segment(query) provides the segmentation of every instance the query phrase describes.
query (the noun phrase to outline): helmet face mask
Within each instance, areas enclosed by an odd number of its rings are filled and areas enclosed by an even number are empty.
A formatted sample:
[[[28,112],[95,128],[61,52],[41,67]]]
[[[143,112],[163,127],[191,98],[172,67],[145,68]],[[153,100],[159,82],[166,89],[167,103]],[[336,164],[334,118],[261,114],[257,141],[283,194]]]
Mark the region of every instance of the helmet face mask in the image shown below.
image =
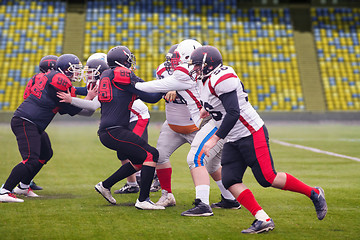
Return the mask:
[[[81,81],[82,77],[82,67],[83,67],[78,57],[72,54],[64,54],[59,57],[56,64],[56,70],[67,76],[71,81]]]
[[[171,47],[166,55],[166,61],[164,62],[164,66],[169,75],[173,75],[172,74],[175,68],[173,66],[171,60],[175,50],[177,48],[178,44],[176,44],[172,46]]]
[[[221,67],[223,63],[221,54],[215,47],[209,46],[204,46],[195,50],[191,56],[191,58],[189,62],[189,65],[194,65],[194,69],[190,71],[190,76],[191,76],[193,80],[202,80],[208,77],[217,69]]]
[[[94,60],[88,60],[86,65],[83,70],[83,78],[84,80],[87,84],[88,85],[91,83],[97,83],[102,73],[103,72],[109,68],[107,64],[104,60],[96,59],[92,59]]]

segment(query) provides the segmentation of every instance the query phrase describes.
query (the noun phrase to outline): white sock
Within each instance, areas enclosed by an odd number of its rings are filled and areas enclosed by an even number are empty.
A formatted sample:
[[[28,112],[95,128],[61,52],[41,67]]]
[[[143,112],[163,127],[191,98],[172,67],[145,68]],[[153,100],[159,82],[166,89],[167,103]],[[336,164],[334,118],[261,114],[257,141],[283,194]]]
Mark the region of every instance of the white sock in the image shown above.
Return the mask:
[[[135,182],[131,182],[127,181],[127,184],[130,186],[138,186],[138,185],[136,181]]]
[[[20,184],[19,184],[21,189],[28,189],[30,185],[25,184],[24,185],[21,181]]]
[[[270,219],[270,218],[264,210],[259,210],[255,215],[255,217],[257,220],[264,221],[264,222],[269,219]]]
[[[210,186],[208,185],[199,185],[195,187],[196,193],[196,198],[201,200],[204,203],[208,205],[209,205],[209,200]]]
[[[223,185],[221,180],[217,181],[216,182],[216,183],[218,186],[220,190],[222,195],[225,199],[234,200],[235,200],[235,197],[232,195],[230,191],[226,190],[224,186]]]

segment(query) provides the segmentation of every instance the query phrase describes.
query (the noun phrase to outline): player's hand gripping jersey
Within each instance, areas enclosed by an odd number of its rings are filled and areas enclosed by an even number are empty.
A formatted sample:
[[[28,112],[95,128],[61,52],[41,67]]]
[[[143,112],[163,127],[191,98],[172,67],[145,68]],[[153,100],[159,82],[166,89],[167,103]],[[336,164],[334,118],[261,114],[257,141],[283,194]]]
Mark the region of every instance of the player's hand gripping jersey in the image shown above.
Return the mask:
[[[135,87],[140,90],[150,92],[160,92],[177,91],[178,95],[182,101],[186,104],[192,120],[195,125],[199,128],[201,121],[199,112],[202,107],[199,100],[200,98],[198,89],[196,84],[189,75],[189,71],[193,68],[187,64],[181,64],[175,68],[173,74],[164,78],[160,80],[149,81],[149,82],[136,83]]]
[[[177,96],[175,100],[170,102],[165,100],[165,107],[166,119],[169,126],[172,130],[178,133],[187,134],[191,133],[198,130],[192,119],[188,108],[185,101],[181,95],[177,93]],[[156,69],[156,75],[158,80],[164,79],[170,76],[169,72],[165,70],[164,62]]]
[[[217,127],[219,127],[217,135],[223,138],[227,136],[228,141],[235,141],[243,137],[248,136],[262,127],[264,123],[256,111],[248,101],[248,95],[245,91],[242,83],[232,68],[228,66],[222,66],[216,70],[211,76],[204,81],[198,81],[198,84],[201,85],[201,97],[204,107],[212,116],[216,123]],[[235,91],[238,99],[238,110],[240,110],[240,116],[233,126],[223,120],[226,114],[225,109],[221,101],[221,95],[230,93]],[[227,102],[223,104],[230,109],[234,103]]]
[[[18,107],[14,114],[14,116],[29,120],[30,121],[37,125],[40,131],[44,131],[49,124],[52,120],[57,112],[61,114],[68,114],[72,116],[77,114],[82,110],[67,103],[60,103],[56,95],[57,91],[62,91],[66,92],[70,88],[70,92],[75,92],[71,82],[65,75],[54,70],[51,70],[39,78],[36,78],[36,74],[32,82],[27,86],[32,87],[26,92],[29,93],[30,91],[30,95],[24,93],[24,98],[26,98],[22,104]]]

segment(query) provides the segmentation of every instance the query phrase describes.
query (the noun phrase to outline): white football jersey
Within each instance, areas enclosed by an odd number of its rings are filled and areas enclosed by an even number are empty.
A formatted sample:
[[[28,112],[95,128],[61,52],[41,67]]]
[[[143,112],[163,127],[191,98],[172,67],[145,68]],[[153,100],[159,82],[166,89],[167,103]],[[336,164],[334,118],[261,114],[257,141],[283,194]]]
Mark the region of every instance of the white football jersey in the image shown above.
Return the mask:
[[[149,115],[148,107],[139,99],[138,99],[133,102],[133,103],[130,114],[130,120],[129,122],[137,121],[139,119],[146,119],[150,118],[150,113]]]
[[[200,97],[197,85],[195,81],[193,81],[189,75],[189,72],[192,68],[192,66],[188,66],[188,64],[182,64],[177,67],[172,74],[160,80],[157,80],[145,82],[139,82],[135,84],[135,88],[147,92],[160,92],[177,91],[179,96],[186,105],[190,114],[192,120],[194,124],[198,127],[200,126],[202,119],[200,119],[200,110],[202,107],[199,101]]]
[[[248,136],[259,129],[265,124],[248,100],[248,95],[245,91],[242,83],[232,67],[227,66],[223,66],[216,70],[215,70],[205,82],[198,81],[198,85],[200,86],[201,98],[204,107],[212,116],[219,128],[226,114],[225,109],[219,97],[222,94],[231,92],[235,90],[237,94],[240,111],[240,116],[238,120],[227,136],[228,141],[232,142],[244,137]]]

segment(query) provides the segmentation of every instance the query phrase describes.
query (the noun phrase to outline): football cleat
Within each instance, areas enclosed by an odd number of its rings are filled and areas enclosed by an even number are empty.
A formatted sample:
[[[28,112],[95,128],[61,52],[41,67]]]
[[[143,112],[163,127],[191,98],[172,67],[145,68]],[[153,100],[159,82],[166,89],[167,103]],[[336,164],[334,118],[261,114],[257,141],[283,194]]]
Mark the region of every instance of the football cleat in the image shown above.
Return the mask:
[[[137,209],[146,210],[164,210],[165,208],[166,207],[156,205],[156,204],[151,201],[150,198],[148,198],[144,201],[140,202],[138,198],[135,205],[135,206]]]
[[[212,210],[210,206],[204,203],[199,199],[195,199],[195,202],[193,203],[195,206],[195,207],[188,210],[182,213],[181,212],[181,216],[213,216],[213,214]]]
[[[42,187],[37,185],[34,181],[31,181],[30,183],[30,187],[33,191],[38,190],[43,190],[43,188]]]
[[[165,207],[174,206],[176,205],[176,201],[174,195],[172,193],[168,193],[168,191],[164,190],[162,190],[162,195],[158,201],[157,203],[156,201],[156,205]]]
[[[16,203],[24,202],[24,200],[22,199],[17,198],[14,194],[10,193],[6,193],[4,194],[0,194],[0,202],[18,202]]]
[[[99,183],[95,185],[95,190],[99,193],[110,203],[114,205],[116,205],[116,200],[112,197],[110,189],[108,189],[104,187],[103,188],[102,182],[99,182]]]
[[[35,193],[34,193],[30,187],[27,189],[23,189],[18,186],[14,188],[13,192],[18,195],[23,195],[27,197],[40,197]]]
[[[321,220],[326,216],[328,208],[326,203],[324,190],[320,187],[314,187],[319,190],[319,194],[318,194],[313,190],[312,189],[311,196],[312,197],[310,197],[314,204],[318,219]]]
[[[127,182],[123,187],[118,190],[116,190],[115,189],[114,194],[124,194],[135,193],[139,192],[139,186],[130,186]]]
[[[226,199],[224,198],[222,194],[221,196],[221,200],[220,202],[211,204],[211,208],[216,208],[233,209],[240,209],[241,207],[241,206],[235,198],[234,200]]]
[[[150,189],[150,192],[156,192],[160,190],[161,188],[161,186],[157,176],[156,176],[153,181]]]
[[[268,219],[267,221],[261,221],[256,219],[248,229],[242,231],[241,233],[248,234],[256,234],[270,231],[274,229],[275,227],[275,225],[272,219]]]

